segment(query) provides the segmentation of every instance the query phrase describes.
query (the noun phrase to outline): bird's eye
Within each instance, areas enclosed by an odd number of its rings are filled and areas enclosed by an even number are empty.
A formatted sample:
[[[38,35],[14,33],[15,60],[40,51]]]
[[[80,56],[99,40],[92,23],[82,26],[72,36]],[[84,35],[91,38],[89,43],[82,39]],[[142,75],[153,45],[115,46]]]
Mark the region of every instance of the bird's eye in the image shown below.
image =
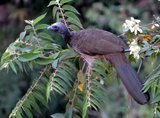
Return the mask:
[[[55,26],[53,27],[56,29],[59,27]]]

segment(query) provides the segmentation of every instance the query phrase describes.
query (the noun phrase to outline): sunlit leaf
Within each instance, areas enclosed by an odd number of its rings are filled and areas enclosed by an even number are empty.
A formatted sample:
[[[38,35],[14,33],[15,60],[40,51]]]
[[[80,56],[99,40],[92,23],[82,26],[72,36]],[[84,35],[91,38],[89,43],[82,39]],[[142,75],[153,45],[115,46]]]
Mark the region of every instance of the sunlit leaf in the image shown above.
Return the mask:
[[[47,58],[39,57],[35,60],[36,62],[37,63],[41,65],[45,65],[53,63],[54,59],[51,58]]]
[[[49,5],[46,7],[50,7],[52,5],[56,5],[57,4],[56,1],[50,1]]]
[[[1,58],[1,62],[3,62],[3,60],[10,56],[11,56],[9,52],[5,52],[5,54],[4,52]]]
[[[62,8],[65,10],[68,10],[74,12],[78,14],[81,14],[72,6],[68,5],[64,5]]]
[[[44,24],[40,24],[36,26],[35,29],[47,29],[49,26],[50,25]]]
[[[19,38],[20,40],[24,39],[25,35],[26,35],[26,31],[22,32],[21,31]]]
[[[36,18],[33,23],[34,25],[44,18],[45,17],[47,13],[44,14]]]
[[[41,54],[37,53],[25,53],[21,55],[20,55],[18,59],[19,60],[23,62],[30,61],[35,59],[41,56]]]
[[[39,35],[38,36],[48,39],[52,41],[54,41],[51,36],[46,33],[42,32],[41,32],[37,34]]]
[[[71,1],[73,0],[61,0],[60,3],[61,4],[63,4]]]
[[[10,62],[9,64],[13,71],[17,74],[17,71],[14,64],[12,63],[14,62]]]

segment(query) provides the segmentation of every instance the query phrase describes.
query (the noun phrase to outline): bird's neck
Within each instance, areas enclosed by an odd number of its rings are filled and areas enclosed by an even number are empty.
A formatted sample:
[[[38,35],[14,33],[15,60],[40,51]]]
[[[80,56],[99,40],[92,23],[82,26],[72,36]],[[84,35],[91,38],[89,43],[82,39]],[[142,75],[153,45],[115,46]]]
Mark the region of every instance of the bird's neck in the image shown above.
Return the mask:
[[[71,32],[67,30],[66,29],[66,33],[65,31],[62,35],[64,39],[68,44],[71,39]]]

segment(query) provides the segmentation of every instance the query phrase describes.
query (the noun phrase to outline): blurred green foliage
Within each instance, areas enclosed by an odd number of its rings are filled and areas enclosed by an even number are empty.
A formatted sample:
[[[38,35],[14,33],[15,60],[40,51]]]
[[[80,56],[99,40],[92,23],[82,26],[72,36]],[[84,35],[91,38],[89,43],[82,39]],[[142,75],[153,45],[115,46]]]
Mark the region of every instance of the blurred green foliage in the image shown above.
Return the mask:
[[[126,19],[132,16],[141,20],[143,24],[150,22],[154,19],[153,14],[159,17],[160,13],[160,8],[159,10],[160,3],[156,0],[148,0],[144,1],[138,0],[114,0],[110,1],[102,0],[72,0],[71,5],[73,6],[82,14],[77,16],[80,18],[84,28],[89,28],[94,27],[110,31],[118,35],[122,33],[122,25]],[[52,10],[46,7],[51,0],[34,0],[36,1],[28,0],[16,0],[18,1],[11,0],[7,0],[1,3],[0,4],[0,40],[1,44],[0,49],[0,55],[5,51],[6,47],[18,37],[20,32],[24,29],[25,25],[24,19],[33,19],[41,14]],[[0,71],[0,106],[0,117],[7,118],[13,108],[17,102],[26,92],[29,87],[32,80],[38,76],[33,72],[26,68],[27,74],[25,72],[21,73],[20,72],[16,75],[10,70],[8,73],[4,70]],[[124,89],[115,84],[117,80],[112,79],[107,87],[106,99],[106,103],[102,112],[102,118],[116,118],[123,117],[146,118],[149,114],[149,110],[147,105],[142,106],[132,103],[130,113],[127,108],[130,104],[130,99],[127,99],[127,103],[124,98],[127,96],[127,93],[123,93]],[[58,112],[60,113],[65,111],[66,99],[61,96],[56,97],[58,98],[54,98],[50,104],[50,112],[40,104],[43,114],[41,115],[34,114],[34,117],[39,118],[44,117],[42,118],[48,117],[52,114]],[[151,60],[146,60],[142,69],[140,73],[142,77],[151,71],[156,65],[158,61],[153,65],[150,65]],[[50,11],[42,22],[49,24],[54,22]],[[53,34],[55,41],[59,44],[64,48],[66,48],[66,44],[61,40],[56,40],[60,37],[54,37],[58,35]],[[34,69],[38,71],[38,67],[35,64]],[[49,32],[48,30],[43,32]],[[92,118],[95,116],[90,116]]]

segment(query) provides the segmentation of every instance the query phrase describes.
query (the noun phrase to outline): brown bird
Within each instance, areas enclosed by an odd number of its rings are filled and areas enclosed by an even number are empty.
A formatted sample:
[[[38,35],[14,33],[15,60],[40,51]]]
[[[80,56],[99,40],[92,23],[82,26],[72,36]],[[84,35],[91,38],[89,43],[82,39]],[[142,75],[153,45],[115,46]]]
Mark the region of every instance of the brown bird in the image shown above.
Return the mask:
[[[144,93],[143,93],[142,89],[143,87],[141,82],[136,72],[131,65],[124,54],[126,45],[125,44],[122,39],[118,38],[117,36],[110,32],[94,28],[95,29],[86,29],[78,31],[69,31],[69,30],[63,23],[59,22],[55,23],[47,28],[58,32],[62,35],[65,41],[75,50],[83,56],[89,65],[92,65],[93,60],[96,59],[103,59],[108,60],[115,69],[118,75],[128,92],[131,97],[138,103],[142,105],[147,103],[148,102],[150,98],[148,92]]]

